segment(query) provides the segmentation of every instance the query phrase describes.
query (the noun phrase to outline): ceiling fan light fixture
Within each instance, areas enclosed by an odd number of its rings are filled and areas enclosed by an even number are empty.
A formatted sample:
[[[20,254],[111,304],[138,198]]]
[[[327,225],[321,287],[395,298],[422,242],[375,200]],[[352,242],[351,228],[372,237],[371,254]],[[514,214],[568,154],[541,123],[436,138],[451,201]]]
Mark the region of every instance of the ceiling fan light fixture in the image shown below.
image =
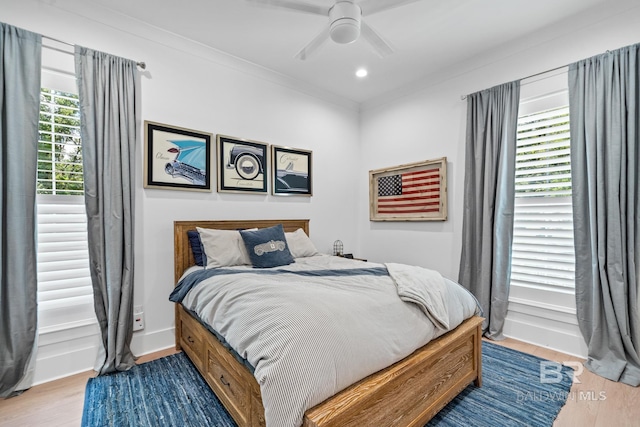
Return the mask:
[[[330,23],[330,36],[333,41],[337,43],[346,44],[354,42],[360,36],[361,20],[361,10],[359,6],[351,1],[337,1],[329,11]]]
[[[326,5],[329,0],[323,0],[325,5],[319,5],[309,0],[245,0],[271,7],[324,16],[329,18],[329,22],[325,24],[320,32],[296,54],[296,58],[302,60],[306,59],[328,40],[341,44],[353,43],[362,36],[363,41],[369,44],[382,59],[393,52],[393,48],[363,20],[363,7],[366,11],[366,16],[386,10],[398,7],[417,0],[360,0],[360,4],[355,2],[359,0],[333,0],[333,6]]]
[[[351,43],[357,40],[360,34],[360,23],[357,21],[345,18],[337,20],[331,24],[330,34],[331,38],[334,42],[342,44],[346,44]]]

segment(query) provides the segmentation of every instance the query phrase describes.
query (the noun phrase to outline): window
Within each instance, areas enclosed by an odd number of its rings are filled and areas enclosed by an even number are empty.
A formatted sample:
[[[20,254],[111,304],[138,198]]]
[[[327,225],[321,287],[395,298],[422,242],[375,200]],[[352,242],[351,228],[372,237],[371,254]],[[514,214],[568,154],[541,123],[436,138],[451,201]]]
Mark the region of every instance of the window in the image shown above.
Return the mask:
[[[533,112],[526,112],[518,118],[515,187],[514,232],[512,255],[511,285],[535,287],[542,289],[574,288],[575,272],[575,260],[573,238],[569,129],[569,105],[562,106]]]
[[[38,301],[39,333],[62,329],[95,322],[92,291],[88,259],[87,222],[84,204],[79,108],[77,95],[44,88],[41,92],[38,150],[37,187]]]
[[[43,88],[41,92],[39,130],[37,194],[72,195],[83,195],[82,157],[80,138],[80,124],[78,99],[76,95]]]

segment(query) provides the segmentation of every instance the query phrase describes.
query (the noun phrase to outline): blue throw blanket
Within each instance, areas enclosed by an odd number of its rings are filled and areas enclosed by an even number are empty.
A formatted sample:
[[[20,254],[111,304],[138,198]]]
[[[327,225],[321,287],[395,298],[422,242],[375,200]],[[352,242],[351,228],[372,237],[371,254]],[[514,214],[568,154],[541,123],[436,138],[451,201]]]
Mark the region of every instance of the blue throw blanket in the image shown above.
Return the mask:
[[[211,277],[215,276],[233,274],[257,274],[270,275],[291,274],[309,277],[337,277],[367,275],[382,276],[390,275],[385,267],[374,267],[372,268],[338,269],[307,270],[297,271],[282,269],[258,269],[250,270],[228,269],[221,268],[198,270],[189,274],[180,280],[170,295],[169,300],[177,303],[182,301],[186,295],[194,286]]]

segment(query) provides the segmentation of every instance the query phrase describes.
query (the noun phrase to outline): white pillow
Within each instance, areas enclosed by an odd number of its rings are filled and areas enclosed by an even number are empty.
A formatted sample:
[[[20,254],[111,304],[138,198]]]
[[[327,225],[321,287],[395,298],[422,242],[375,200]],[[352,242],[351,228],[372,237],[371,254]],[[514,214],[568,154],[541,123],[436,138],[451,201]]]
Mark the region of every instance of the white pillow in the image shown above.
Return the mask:
[[[213,268],[243,265],[252,265],[249,256],[239,231],[235,230],[227,230],[209,229],[197,227],[197,228],[207,260],[206,267],[208,269]]]
[[[294,258],[308,257],[318,255],[318,251],[310,239],[306,234],[303,229],[299,228],[294,232],[286,232],[285,235],[289,249],[291,253]]]

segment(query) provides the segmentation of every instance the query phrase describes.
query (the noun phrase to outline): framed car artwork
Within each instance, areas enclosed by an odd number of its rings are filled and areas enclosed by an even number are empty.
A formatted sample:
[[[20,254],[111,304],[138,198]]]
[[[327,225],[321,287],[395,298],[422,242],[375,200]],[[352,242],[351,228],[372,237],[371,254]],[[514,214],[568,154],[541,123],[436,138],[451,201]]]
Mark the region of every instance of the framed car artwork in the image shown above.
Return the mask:
[[[145,121],[144,170],[144,188],[155,188],[198,191],[211,191],[211,146],[212,134],[163,124],[149,121]]]
[[[278,146],[272,146],[272,195],[295,195],[312,196],[312,151]]]
[[[217,135],[217,144],[218,192],[234,192],[267,193],[268,182],[269,156],[268,144],[256,141],[241,139],[223,135]]]

